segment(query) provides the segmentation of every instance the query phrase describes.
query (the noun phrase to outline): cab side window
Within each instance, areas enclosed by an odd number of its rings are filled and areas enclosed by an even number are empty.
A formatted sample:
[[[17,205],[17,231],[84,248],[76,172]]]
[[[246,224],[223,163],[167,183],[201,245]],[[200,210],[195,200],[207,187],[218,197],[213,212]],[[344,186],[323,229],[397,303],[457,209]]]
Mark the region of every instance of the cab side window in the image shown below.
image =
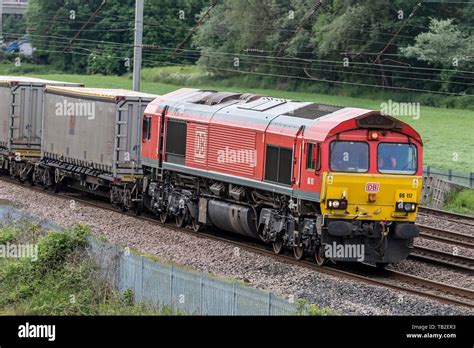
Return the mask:
[[[152,118],[150,117],[144,117],[143,124],[143,139],[144,141],[151,140],[151,132]]]
[[[306,154],[306,169],[309,170],[315,170],[316,168],[316,145],[312,143],[308,143],[307,145]]]

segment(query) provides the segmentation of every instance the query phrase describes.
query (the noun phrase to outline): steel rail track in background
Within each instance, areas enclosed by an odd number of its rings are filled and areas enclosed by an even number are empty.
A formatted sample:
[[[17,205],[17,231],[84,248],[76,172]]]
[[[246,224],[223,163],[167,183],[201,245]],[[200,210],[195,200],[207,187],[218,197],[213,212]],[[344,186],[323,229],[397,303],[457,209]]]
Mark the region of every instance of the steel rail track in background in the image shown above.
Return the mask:
[[[426,262],[438,264],[443,265],[450,267],[454,269],[459,269],[463,270],[474,271],[474,260],[473,258],[461,255],[457,255],[456,253],[450,253],[442,251],[430,249],[423,247],[419,246],[415,246],[413,251],[410,254],[409,258],[421,260]]]
[[[465,215],[452,212],[445,211],[433,208],[427,207],[420,207],[418,212],[427,215],[435,216],[443,218],[448,221],[467,225],[472,226],[474,226],[474,216]]]
[[[418,224],[417,225],[420,229],[420,238],[432,240],[466,248],[474,248],[474,236],[469,235],[467,234],[444,230],[424,225]]]

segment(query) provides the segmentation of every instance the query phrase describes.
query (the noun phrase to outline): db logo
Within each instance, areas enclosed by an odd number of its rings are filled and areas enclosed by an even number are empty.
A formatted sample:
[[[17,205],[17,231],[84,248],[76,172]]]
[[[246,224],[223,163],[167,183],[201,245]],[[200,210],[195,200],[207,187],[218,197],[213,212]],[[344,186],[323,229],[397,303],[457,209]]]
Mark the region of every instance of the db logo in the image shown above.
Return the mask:
[[[195,132],[194,157],[195,161],[198,162],[205,162],[206,158],[207,133],[207,129],[205,128],[197,128]]]
[[[366,186],[365,191],[368,193],[376,193],[380,191],[380,184],[378,183],[367,183]]]

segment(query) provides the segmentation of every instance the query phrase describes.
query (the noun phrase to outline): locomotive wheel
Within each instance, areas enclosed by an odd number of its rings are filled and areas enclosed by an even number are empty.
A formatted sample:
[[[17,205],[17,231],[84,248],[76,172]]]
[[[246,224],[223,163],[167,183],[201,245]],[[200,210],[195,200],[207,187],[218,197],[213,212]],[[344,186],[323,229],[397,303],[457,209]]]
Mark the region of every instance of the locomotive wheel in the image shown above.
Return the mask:
[[[179,214],[175,216],[176,226],[179,228],[184,228],[186,225],[186,218],[184,214]]]
[[[316,264],[319,266],[323,266],[326,262],[327,260],[323,253],[324,251],[323,247],[320,245],[316,247],[315,258]]]
[[[205,225],[196,221],[193,218],[192,223],[192,228],[195,233],[198,233],[204,230],[205,229]]]
[[[301,260],[303,259],[305,255],[304,248],[303,246],[296,246],[298,247],[293,247],[293,250],[294,256],[296,260]]]
[[[162,224],[166,224],[168,221],[168,217],[169,219],[168,213],[166,211],[162,211],[159,215],[160,221]]]
[[[281,239],[276,240],[278,241],[273,242],[273,250],[275,253],[276,254],[280,254],[282,253],[284,248],[283,247],[283,240]]]

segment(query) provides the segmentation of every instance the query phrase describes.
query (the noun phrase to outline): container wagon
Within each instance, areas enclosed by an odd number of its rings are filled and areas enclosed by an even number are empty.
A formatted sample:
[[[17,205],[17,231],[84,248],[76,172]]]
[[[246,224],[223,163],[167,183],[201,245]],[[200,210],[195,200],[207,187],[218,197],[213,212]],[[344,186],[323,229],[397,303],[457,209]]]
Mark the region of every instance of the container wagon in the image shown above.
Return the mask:
[[[62,82],[58,81],[51,81],[28,77],[6,76],[0,76],[0,169],[9,171],[12,176],[19,177],[22,181],[27,179],[31,175],[33,168],[32,164],[39,159],[42,133],[43,105],[44,90],[46,86],[70,86],[79,87],[83,84]]]
[[[147,105],[158,96],[154,95],[123,90],[48,86],[45,91],[44,106],[44,131],[41,152],[41,164],[35,172],[35,181],[46,187],[64,185],[101,195],[110,195],[112,203],[121,204],[125,201],[127,206],[133,206],[132,196],[135,192],[135,180],[143,175],[140,161],[141,145],[141,119]]]

